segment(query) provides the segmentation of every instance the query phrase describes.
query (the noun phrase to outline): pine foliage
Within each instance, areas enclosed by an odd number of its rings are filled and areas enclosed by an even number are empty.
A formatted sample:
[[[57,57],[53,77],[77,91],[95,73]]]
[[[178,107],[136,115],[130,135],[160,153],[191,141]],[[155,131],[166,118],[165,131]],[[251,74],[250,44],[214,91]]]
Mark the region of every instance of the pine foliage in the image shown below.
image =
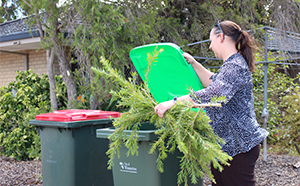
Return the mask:
[[[127,112],[122,113],[120,117],[114,120],[113,124],[115,128],[115,132],[108,137],[111,141],[107,154],[110,158],[108,164],[111,169],[113,165],[113,160],[118,153],[120,157],[119,148],[124,145],[128,150],[127,155],[138,155],[138,137],[137,133],[142,122],[148,121],[157,128],[155,135],[158,135],[158,139],[152,143],[149,153],[153,153],[158,150],[157,168],[160,172],[164,172],[163,160],[167,158],[168,154],[174,152],[175,147],[184,154],[180,159],[180,166],[181,170],[178,174],[178,185],[184,182],[186,186],[189,178],[193,183],[197,183],[198,178],[202,178],[204,174],[214,181],[213,176],[208,168],[211,162],[216,169],[223,170],[222,164],[229,165],[227,161],[232,158],[221,150],[220,144],[224,144],[224,141],[213,132],[213,130],[209,124],[210,120],[202,108],[195,111],[193,103],[185,101],[179,102],[166,112],[163,118],[158,117],[153,108],[158,104],[151,95],[147,83],[147,75],[151,68],[151,64],[155,63],[159,55],[163,50],[157,51],[156,49],[152,54],[148,54],[148,67],[144,84],[138,86],[136,83],[137,74],[133,73],[131,78],[127,81],[122,77],[120,72],[112,68],[109,62],[102,58],[102,61],[104,69],[100,69],[92,68],[97,75],[103,77],[111,83],[116,83],[120,85],[119,90],[110,92],[120,99],[119,106],[128,108]],[[131,134],[127,136],[124,130],[132,130]]]

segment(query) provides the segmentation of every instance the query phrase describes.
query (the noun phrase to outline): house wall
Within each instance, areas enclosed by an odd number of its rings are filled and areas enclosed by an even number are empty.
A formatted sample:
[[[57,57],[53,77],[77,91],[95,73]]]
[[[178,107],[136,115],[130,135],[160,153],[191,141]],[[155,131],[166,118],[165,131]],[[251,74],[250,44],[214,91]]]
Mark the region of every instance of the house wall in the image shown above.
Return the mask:
[[[7,86],[10,82],[15,81],[15,78],[17,74],[14,72],[19,71],[23,71],[25,70],[24,57],[23,55],[19,55],[10,53],[6,53],[0,52],[0,86],[4,86],[3,85]],[[28,55],[28,69],[33,69],[33,72],[40,76],[43,74],[48,74],[47,71],[47,66],[46,53],[44,49],[38,50],[38,51],[34,49],[35,50],[27,50],[17,51],[15,52],[22,53],[27,53]],[[54,74],[56,75],[60,74],[59,72],[59,68],[57,60],[55,60],[54,67],[53,66]]]

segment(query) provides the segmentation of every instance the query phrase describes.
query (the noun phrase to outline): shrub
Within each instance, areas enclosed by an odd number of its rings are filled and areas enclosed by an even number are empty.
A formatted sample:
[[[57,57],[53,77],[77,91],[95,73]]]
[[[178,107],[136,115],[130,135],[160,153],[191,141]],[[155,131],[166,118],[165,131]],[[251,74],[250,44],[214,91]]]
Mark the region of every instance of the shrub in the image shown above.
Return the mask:
[[[40,156],[40,141],[38,133],[34,126],[29,125],[29,120],[34,119],[37,114],[49,112],[51,108],[50,99],[49,84],[47,75],[43,75],[40,77],[30,70],[28,71],[17,71],[16,81],[12,82],[6,87],[4,86],[0,88],[0,100],[1,104],[0,113],[0,134],[1,154],[7,156],[14,157],[19,160],[22,159],[32,159]]]
[[[289,150],[294,147],[294,144],[300,145],[300,103],[299,105],[300,99],[300,88],[296,86],[296,88],[288,90],[288,95],[283,98],[283,103],[285,104],[285,108],[282,113],[282,121],[280,125],[279,136],[278,134],[278,139],[280,146],[284,147],[283,149],[284,151]]]
[[[287,90],[299,86],[295,81],[295,78],[288,77],[287,75],[283,73],[277,72],[277,69],[282,66],[272,64],[268,64],[268,76],[267,99],[267,107],[269,114],[268,118],[267,129],[270,133],[268,137],[268,143],[273,144],[277,143],[277,136],[280,129],[278,128],[282,120],[283,114],[282,116],[282,111],[285,107],[285,103],[282,101],[287,94]],[[254,102],[254,106],[257,119],[261,126],[263,122],[261,116],[264,106],[264,65],[256,65],[256,71],[253,75],[253,82],[254,86],[253,88]],[[286,65],[285,68],[289,68]]]

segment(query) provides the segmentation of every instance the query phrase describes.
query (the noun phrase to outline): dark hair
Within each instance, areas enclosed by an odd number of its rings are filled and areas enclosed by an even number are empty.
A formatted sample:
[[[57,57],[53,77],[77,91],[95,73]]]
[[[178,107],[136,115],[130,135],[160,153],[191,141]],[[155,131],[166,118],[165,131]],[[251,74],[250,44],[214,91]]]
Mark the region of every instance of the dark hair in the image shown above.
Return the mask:
[[[217,22],[219,23],[214,26],[215,29],[214,34],[219,34],[223,32],[223,34],[228,36],[232,38],[235,43],[236,48],[241,55],[243,56],[246,61],[251,72],[255,71],[255,66],[253,48],[253,40],[251,36],[245,31],[241,29],[239,25],[232,21],[223,21],[221,22]]]

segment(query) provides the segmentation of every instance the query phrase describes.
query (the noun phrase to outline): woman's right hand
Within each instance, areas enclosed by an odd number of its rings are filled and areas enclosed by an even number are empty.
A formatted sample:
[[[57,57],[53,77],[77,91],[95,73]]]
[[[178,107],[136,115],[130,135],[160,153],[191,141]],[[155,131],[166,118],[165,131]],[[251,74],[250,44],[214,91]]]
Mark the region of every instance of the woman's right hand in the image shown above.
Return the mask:
[[[154,108],[155,112],[159,117],[163,118],[165,112],[169,109],[175,104],[173,100],[169,100],[171,101],[166,101],[159,104]]]
[[[184,52],[183,55],[183,56],[188,63],[192,65],[196,62],[196,61],[193,56],[192,56],[188,53]]]

